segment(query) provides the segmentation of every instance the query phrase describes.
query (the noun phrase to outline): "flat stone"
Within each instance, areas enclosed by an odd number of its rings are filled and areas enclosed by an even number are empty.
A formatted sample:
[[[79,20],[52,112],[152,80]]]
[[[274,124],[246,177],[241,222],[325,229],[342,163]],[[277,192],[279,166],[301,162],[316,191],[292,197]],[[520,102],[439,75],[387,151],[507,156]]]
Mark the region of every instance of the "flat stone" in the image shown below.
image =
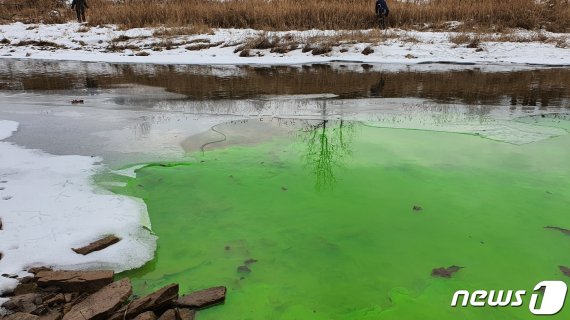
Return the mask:
[[[153,311],[150,311],[142,313],[135,318],[133,319],[136,320],[156,320],[157,318]]]
[[[457,272],[464,267],[454,266],[456,265],[446,268],[442,268],[444,267],[433,269],[431,275],[433,276],[447,278],[451,278],[453,274]]]
[[[37,283],[39,287],[47,287],[54,286],[59,288],[64,292],[95,292],[112,283],[114,275],[114,271],[41,271],[36,274]]]
[[[93,252],[102,250],[120,241],[121,239],[113,235],[110,235],[94,242],[93,242],[86,246],[79,248],[77,248],[71,249],[78,254],[87,255]]]
[[[158,320],[177,320],[177,314],[175,310],[174,309],[170,309],[168,310],[162,314]]]
[[[177,308],[178,318],[180,320],[194,320],[196,315],[196,311],[191,309],[183,308]]]
[[[95,293],[91,295],[76,305],[72,307],[70,311],[64,316],[63,320],[101,320],[106,319],[126,301],[132,293],[132,287],[129,279],[123,279],[107,286]]]
[[[173,305],[174,301],[178,298],[178,294],[179,288],[178,284],[171,284],[151,294],[133,301],[116,312],[109,320],[118,320],[126,317],[128,319],[147,311],[154,311],[166,309]]]
[[[38,320],[41,318],[38,316],[27,313],[24,313],[18,312],[2,318],[4,320]]]
[[[185,295],[177,300],[177,306],[182,307],[196,309],[200,309],[209,307],[213,305],[219,304],[224,302],[227,289],[224,286],[220,286],[207,289],[201,290]]]

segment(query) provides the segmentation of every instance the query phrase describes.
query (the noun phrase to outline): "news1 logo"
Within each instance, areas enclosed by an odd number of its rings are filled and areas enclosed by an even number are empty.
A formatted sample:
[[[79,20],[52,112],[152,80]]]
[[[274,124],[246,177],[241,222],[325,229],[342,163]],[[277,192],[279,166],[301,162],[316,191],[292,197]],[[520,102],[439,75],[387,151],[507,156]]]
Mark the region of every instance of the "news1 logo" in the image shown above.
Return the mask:
[[[524,305],[524,298],[527,293],[525,290],[477,290],[471,293],[466,290],[459,290],[454,293],[450,307],[457,307],[459,303],[463,307],[483,307],[487,306],[492,307],[520,307]],[[567,292],[567,286],[565,282],[559,281],[542,281],[535,286],[532,293],[528,307],[531,313],[535,315],[555,315],[563,309],[565,303]],[[539,304],[540,292],[542,292],[542,299]]]

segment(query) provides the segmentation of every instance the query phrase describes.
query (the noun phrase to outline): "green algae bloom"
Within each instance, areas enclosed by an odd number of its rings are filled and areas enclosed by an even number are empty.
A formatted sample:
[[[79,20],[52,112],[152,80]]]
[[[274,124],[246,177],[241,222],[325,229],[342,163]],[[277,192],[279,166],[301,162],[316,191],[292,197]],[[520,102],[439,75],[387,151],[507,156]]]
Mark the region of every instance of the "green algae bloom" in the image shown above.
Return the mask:
[[[234,146],[196,154],[186,163],[148,165],[138,170],[136,179],[129,179],[126,187],[112,187],[113,191],[141,198],[146,202],[154,231],[159,237],[156,258],[143,268],[124,274],[133,278],[136,293],[144,294],[170,283],[179,282],[182,293],[217,285],[228,286],[228,297],[225,306],[199,312],[200,320],[217,319],[528,319],[533,317],[527,306],[534,285],[543,280],[570,280],[558,268],[562,265],[570,266],[570,235],[548,227],[570,228],[570,136],[563,135],[527,144],[516,145],[470,135],[428,131],[376,128],[356,123],[322,122],[293,134],[246,146]],[[453,292],[460,290],[528,290],[524,306],[498,308],[450,307]],[[433,276],[432,269],[462,266],[449,278]],[[568,318],[570,310],[564,310],[552,319]]]

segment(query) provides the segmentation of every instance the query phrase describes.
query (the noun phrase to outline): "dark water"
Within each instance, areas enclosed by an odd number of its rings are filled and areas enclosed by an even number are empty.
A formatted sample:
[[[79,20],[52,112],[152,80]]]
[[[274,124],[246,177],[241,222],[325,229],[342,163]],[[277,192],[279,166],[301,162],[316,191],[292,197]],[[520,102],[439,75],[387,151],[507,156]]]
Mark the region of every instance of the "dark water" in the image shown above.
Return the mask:
[[[132,84],[164,88],[169,92],[180,94],[188,99],[197,100],[245,99],[269,95],[286,95],[335,94],[339,99],[356,98],[419,98],[441,103],[477,104],[531,107],[568,107],[570,95],[570,68],[553,68],[543,69],[521,68],[514,70],[496,66],[460,66],[438,65],[409,67],[401,66],[357,64],[319,64],[288,66],[214,66],[150,65],[40,61],[0,59],[0,90],[87,90],[91,93],[124,84]]]

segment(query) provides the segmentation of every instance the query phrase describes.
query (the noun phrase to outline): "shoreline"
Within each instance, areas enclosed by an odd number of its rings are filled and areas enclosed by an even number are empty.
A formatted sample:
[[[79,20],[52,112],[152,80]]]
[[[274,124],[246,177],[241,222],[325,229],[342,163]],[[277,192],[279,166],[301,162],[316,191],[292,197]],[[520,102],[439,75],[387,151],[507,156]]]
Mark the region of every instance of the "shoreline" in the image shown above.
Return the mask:
[[[209,65],[292,65],[318,63],[354,63],[414,65],[435,64],[523,66],[570,67],[570,36],[566,33],[554,33],[543,31],[514,30],[509,33],[480,34],[449,31],[409,31],[400,29],[281,31],[271,32],[249,29],[216,29],[206,34],[169,34],[170,29],[158,28],[140,28],[121,30],[115,25],[90,27],[77,23],[53,24],[33,24],[13,23],[0,26],[0,58],[69,61],[154,64]]]

